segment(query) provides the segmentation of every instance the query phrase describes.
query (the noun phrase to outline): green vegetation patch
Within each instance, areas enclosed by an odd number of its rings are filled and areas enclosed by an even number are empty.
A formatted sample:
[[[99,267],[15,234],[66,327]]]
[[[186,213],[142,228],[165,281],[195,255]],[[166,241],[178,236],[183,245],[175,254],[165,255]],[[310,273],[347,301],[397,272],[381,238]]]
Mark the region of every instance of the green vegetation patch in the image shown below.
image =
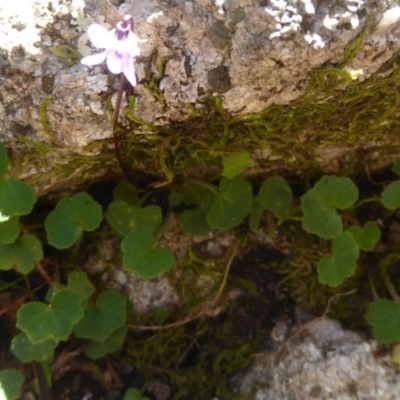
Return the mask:
[[[269,334],[267,327],[240,339],[231,335],[236,319],[244,329],[251,325],[244,320],[250,313],[240,316],[229,310],[220,322],[211,318],[214,307],[223,307],[228,286],[236,284],[257,300],[282,286],[300,303],[304,303],[316,314],[341,290],[349,297],[331,307],[331,316],[352,322],[352,326],[370,324],[377,339],[385,343],[399,341],[400,299],[392,280],[391,262],[400,259],[397,244],[384,255],[374,251],[381,238],[390,235],[390,217],[398,217],[400,205],[399,180],[389,182],[372,197],[359,190],[357,170],[364,161],[357,158],[335,176],[322,175],[318,169],[318,151],[337,146],[359,146],[364,142],[382,139],[388,130],[398,126],[399,67],[392,61],[370,79],[360,82],[356,73],[343,69],[361,45],[364,33],[345,50],[346,62],[333,68],[312,71],[305,94],[288,104],[272,106],[260,113],[234,117],[224,109],[222,96],[205,95],[197,105],[190,105],[192,113],[188,120],[158,127],[135,116],[135,97],[130,95],[126,121],[120,123],[116,131],[120,152],[117,160],[110,140],[99,141],[87,146],[88,155],[62,153],[52,169],[46,164],[59,146],[46,114],[51,97],[44,98],[38,113],[50,143],[21,139],[32,151],[22,158],[17,153],[10,162],[4,147],[0,144],[0,252],[3,256],[2,269],[22,274],[27,283],[37,273],[49,287],[46,297],[37,292],[40,288],[27,286],[25,302],[18,307],[16,327],[20,329],[12,341],[11,350],[22,362],[50,363],[60,341],[71,340],[85,345],[84,352],[92,360],[115,352],[144,374],[146,379],[143,390],[127,390],[125,398],[140,398],[151,381],[161,375],[170,383],[175,398],[242,398],[228,386],[233,373],[250,365],[263,337]],[[128,312],[126,295],[92,284],[97,279],[79,270],[81,253],[101,239],[103,235],[112,235],[117,251],[113,254],[112,267],[121,264],[125,273],[151,280],[164,274],[181,298],[178,309],[156,309],[143,316]],[[38,196],[29,184],[8,176],[8,172],[18,173],[34,162],[49,171],[31,179],[30,184],[56,177],[65,178],[83,167],[89,175],[99,170],[120,172],[121,162],[129,173],[114,189],[97,200],[87,192],[70,193],[46,211],[33,208]],[[184,260],[176,261],[174,252],[159,243],[166,225],[172,221],[177,234],[207,235],[212,231],[226,231],[238,240],[221,259],[203,259],[190,247]],[[283,260],[267,260],[268,266],[253,260],[246,265],[246,277],[236,276],[229,270],[241,246],[253,233],[286,256]],[[11,399],[19,396],[20,379],[13,370],[0,371],[0,385],[11,376],[17,384],[6,387]],[[214,175],[203,179],[190,177],[200,165],[208,165]],[[166,105],[156,79],[147,86],[156,100]],[[254,178],[247,176],[249,167],[280,172]],[[268,279],[247,278],[247,274],[268,269]],[[352,312],[354,289],[360,290],[360,308]],[[242,309],[239,298],[225,302],[236,310]],[[257,318],[264,317],[268,310],[258,304]],[[68,48],[60,49],[61,55],[76,57]],[[282,172],[296,169],[296,176],[284,177]],[[396,162],[392,170],[399,176],[400,162]],[[375,146],[374,151],[393,151]],[[219,288],[208,283],[222,281]],[[103,221],[103,203],[107,212]],[[108,105],[112,112],[109,92]]]

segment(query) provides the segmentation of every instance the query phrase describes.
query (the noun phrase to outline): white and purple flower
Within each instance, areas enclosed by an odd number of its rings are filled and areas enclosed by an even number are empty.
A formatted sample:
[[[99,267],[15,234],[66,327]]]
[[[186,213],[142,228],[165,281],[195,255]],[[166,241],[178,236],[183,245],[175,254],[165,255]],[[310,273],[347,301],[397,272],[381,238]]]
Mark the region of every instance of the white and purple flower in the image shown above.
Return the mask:
[[[93,45],[97,48],[104,49],[101,53],[84,57],[80,63],[90,66],[99,64],[106,60],[107,66],[110,72],[114,74],[124,73],[124,74],[133,87],[137,82],[135,74],[134,65],[136,59],[140,54],[140,49],[137,43],[141,40],[133,33],[134,29],[134,21],[132,16],[126,15],[122,21],[118,22],[116,28],[110,31],[98,24],[93,24],[88,27],[88,35]]]

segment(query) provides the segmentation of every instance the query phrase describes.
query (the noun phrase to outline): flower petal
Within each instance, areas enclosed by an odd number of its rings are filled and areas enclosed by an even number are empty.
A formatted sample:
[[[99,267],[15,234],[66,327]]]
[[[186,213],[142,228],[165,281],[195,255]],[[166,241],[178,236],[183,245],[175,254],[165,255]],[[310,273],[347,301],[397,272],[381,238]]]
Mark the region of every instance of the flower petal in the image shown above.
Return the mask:
[[[114,74],[118,74],[122,72],[123,68],[123,56],[114,51],[113,51],[108,54],[107,59],[107,66],[110,72]]]
[[[130,57],[125,57],[124,60],[123,72],[127,79],[133,87],[136,85],[137,81],[135,73],[134,64],[134,59],[133,59]]]
[[[113,35],[104,27],[102,25],[96,24],[91,24],[88,29],[87,32],[91,42],[96,48],[100,48],[109,49],[113,47],[114,39]]]
[[[81,59],[81,63],[89,66],[96,65],[101,63],[105,60],[108,53],[109,52],[105,51],[104,52],[97,54],[88,56]]]
[[[132,57],[138,57],[140,54],[140,49],[138,45],[138,39],[136,35],[134,34],[135,33],[129,32],[126,45],[127,51]]]

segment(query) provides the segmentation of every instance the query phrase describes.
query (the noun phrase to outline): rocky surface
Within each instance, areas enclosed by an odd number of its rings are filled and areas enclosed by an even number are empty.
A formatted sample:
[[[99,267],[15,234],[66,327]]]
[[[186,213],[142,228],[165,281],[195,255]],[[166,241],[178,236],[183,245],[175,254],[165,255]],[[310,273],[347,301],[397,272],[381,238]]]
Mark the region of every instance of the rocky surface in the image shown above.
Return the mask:
[[[399,7],[392,1],[363,0],[345,1],[282,1],[230,0],[185,2],[180,0],[163,2],[143,0],[119,2],[107,0],[24,0],[23,9],[19,2],[6,2],[0,6],[0,128],[3,142],[14,148],[20,146],[20,137],[58,144],[59,151],[85,153],[83,147],[98,140],[111,137],[111,129],[104,95],[117,91],[118,77],[110,76],[104,64],[91,68],[78,63],[69,66],[70,59],[57,56],[51,49],[66,45],[79,50],[82,56],[91,52],[86,31],[89,24],[94,22],[102,24],[110,30],[123,15],[130,13],[136,18],[136,34],[145,41],[140,43],[142,55],[137,61],[136,69],[139,83],[135,89],[137,104],[135,112],[137,116],[156,125],[185,120],[191,113],[189,105],[203,107],[199,102],[206,93],[223,94],[225,109],[235,114],[245,115],[263,110],[272,104],[285,104],[301,95],[309,80],[309,74],[315,67],[339,65],[344,59],[346,46],[367,27],[364,45],[346,69],[360,80],[366,79],[387,61],[400,47]],[[48,166],[58,162],[56,153]]]
[[[296,400],[309,400],[313,399],[326,400],[349,400],[353,399],[364,400],[397,400],[400,389],[399,375],[389,358],[374,355],[377,346],[376,342],[368,342],[364,340],[357,334],[343,329],[338,322],[324,318],[314,320],[303,326],[294,330],[296,333],[288,339],[289,327],[283,322],[277,325],[274,331],[276,351],[262,354],[257,354],[253,366],[244,374],[239,377],[240,389],[248,393],[248,399],[263,400],[287,399]]]

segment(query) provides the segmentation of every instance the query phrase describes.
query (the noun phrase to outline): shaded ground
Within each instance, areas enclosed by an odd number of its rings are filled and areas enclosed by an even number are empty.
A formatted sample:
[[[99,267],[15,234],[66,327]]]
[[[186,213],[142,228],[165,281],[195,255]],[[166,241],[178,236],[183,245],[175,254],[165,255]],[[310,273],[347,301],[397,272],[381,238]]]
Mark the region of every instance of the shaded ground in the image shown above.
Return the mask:
[[[14,327],[18,300],[26,293],[28,282],[12,271],[1,273],[1,306],[6,313],[0,318],[0,369],[19,366],[26,374],[25,392],[33,391],[35,377],[41,381],[41,399],[90,400],[122,399],[127,388],[136,387],[152,400],[183,399],[209,400],[216,396],[220,399],[241,399],[240,395],[235,393],[235,381],[231,377],[251,364],[254,353],[270,349],[269,333],[278,321],[285,320],[294,325],[298,322],[298,306],[310,316],[322,315],[329,300],[336,293],[358,289],[357,294],[349,298],[343,297],[333,304],[329,315],[343,322],[345,326],[361,331],[369,337],[370,331],[363,318],[368,302],[373,299],[370,285],[372,280],[377,291],[383,294],[388,293],[380,279],[378,264],[388,252],[398,250],[400,230],[396,214],[384,215],[381,204],[367,203],[358,208],[352,217],[363,223],[367,220],[380,220],[382,238],[375,250],[361,258],[358,273],[338,288],[327,288],[318,284],[315,266],[310,270],[293,267],[301,264],[301,257],[312,257],[311,249],[316,239],[295,230],[297,222],[285,224],[279,228],[279,233],[270,244],[253,244],[239,252],[232,265],[225,293],[227,300],[222,310],[214,316],[205,316],[177,327],[144,332],[130,331],[122,350],[98,361],[89,360],[82,352],[84,342],[72,339],[58,347],[51,373],[53,378],[51,388],[44,377],[49,373],[38,364],[24,366],[15,359],[9,350],[10,343],[15,331]],[[361,199],[380,194],[381,186],[373,183],[366,177],[360,177],[357,183],[361,191]],[[43,282],[43,275],[34,272],[29,278],[29,287],[39,287]],[[154,314],[148,313],[140,318],[136,315],[135,320],[147,325],[156,323]],[[394,284],[398,283],[397,263],[389,266],[389,274]],[[179,310],[174,310],[165,322],[178,321],[184,319]],[[373,176],[374,181],[382,182],[393,178],[391,172]],[[207,258],[200,245],[194,245],[193,250],[199,258]],[[48,264],[47,273],[52,274],[61,267],[56,262]],[[44,287],[35,294],[40,298],[44,298],[46,290]],[[267,218],[264,228],[269,229]]]
[[[205,318],[168,331],[144,333],[132,333],[124,349],[118,353],[96,363],[79,353],[83,342],[71,340],[58,349],[56,358],[57,362],[51,392],[54,399],[78,400],[91,393],[91,399],[121,399],[125,388],[134,386],[140,388],[149,387],[144,393],[153,399],[181,398],[186,399],[211,399],[218,390],[222,399],[228,392],[229,378],[235,370],[246,367],[251,361],[251,354],[257,349],[264,346],[263,340],[278,319],[290,317],[293,313],[293,304],[284,289],[274,290],[281,277],[277,272],[277,266],[283,257],[282,253],[264,246],[260,246],[251,250],[233,264],[229,281],[230,290],[240,290],[241,294],[229,304],[227,309],[214,318]],[[12,337],[10,330],[14,311],[10,311],[7,315],[2,317],[0,325],[2,341],[2,367],[21,366],[12,356],[8,350]],[[144,342],[154,341],[158,349],[155,354],[129,354],[137,347],[142,350]],[[33,377],[34,369],[28,366],[26,370],[28,376]],[[3,275],[3,279],[11,280],[13,273]],[[142,365],[146,358],[150,361],[148,365]],[[180,397],[169,397],[171,392]]]

